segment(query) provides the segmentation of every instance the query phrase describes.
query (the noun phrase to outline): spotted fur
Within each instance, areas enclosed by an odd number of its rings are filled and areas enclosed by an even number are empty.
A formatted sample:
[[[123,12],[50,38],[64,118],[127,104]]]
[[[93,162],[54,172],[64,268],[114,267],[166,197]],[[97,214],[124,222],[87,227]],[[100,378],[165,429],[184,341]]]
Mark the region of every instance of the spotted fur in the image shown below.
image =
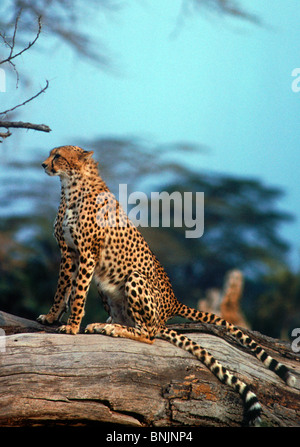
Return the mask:
[[[89,324],[86,328],[86,333],[99,333],[117,337],[124,337],[147,343],[153,343],[156,336],[162,338],[191,353],[207,366],[219,380],[235,389],[243,399],[248,423],[255,423],[260,419],[261,408],[256,396],[249,387],[223,366],[205,349],[184,335],[180,335],[166,327],[167,320],[175,315],[179,315],[193,321],[203,322],[222,326],[244,346],[248,348],[260,361],[290,385],[294,385],[295,379],[288,369],[267,354],[263,348],[232,324],[214,314],[198,311],[180,303],[175,297],[169,278],[161,265],[138,230],[129,220],[99,175],[97,164],[92,158],[93,152],[88,152],[76,146],[62,146],[52,150],[49,157],[42,164],[47,174],[61,176],[61,200],[55,224],[55,235],[61,251],[61,262],[57,289],[52,307],[47,315],[40,315],[39,321],[50,324],[58,320],[70,304],[70,315],[66,324],[59,328],[60,332],[72,334],[78,333],[83,315],[86,298],[93,276],[105,307],[110,316],[107,322]]]

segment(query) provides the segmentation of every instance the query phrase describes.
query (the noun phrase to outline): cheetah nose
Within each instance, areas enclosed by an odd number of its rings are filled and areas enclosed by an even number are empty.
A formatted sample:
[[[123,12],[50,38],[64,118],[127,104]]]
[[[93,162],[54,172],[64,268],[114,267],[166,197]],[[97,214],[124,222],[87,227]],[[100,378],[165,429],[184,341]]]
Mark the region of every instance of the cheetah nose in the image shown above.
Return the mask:
[[[44,163],[42,163],[42,167],[45,169],[47,165]]]

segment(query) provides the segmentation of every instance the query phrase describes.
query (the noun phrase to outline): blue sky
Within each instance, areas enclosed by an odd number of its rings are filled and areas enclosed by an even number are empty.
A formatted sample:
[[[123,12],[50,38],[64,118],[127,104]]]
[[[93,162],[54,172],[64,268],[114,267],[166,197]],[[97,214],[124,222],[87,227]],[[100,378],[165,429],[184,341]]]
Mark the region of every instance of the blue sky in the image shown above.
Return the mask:
[[[7,94],[1,93],[0,100],[5,107],[25,99],[45,84],[45,78],[51,82],[48,91],[37,100],[20,110],[19,119],[48,124],[53,130],[51,134],[32,132],[22,134],[17,132],[5,143],[8,148],[5,157],[24,157],[31,148],[38,148],[42,158],[54,146],[65,144],[77,144],[83,139],[110,136],[133,136],[145,138],[158,143],[188,142],[206,146],[208,150],[205,154],[191,155],[185,161],[197,168],[246,177],[259,178],[268,185],[281,187],[287,194],[279,203],[280,208],[295,214],[298,220],[282,228],[283,234],[293,245],[292,262],[299,268],[300,239],[299,234],[299,171],[300,161],[299,140],[300,94],[292,91],[292,70],[300,65],[300,8],[297,0],[245,0],[241,2],[245,9],[258,15],[267,26],[261,27],[246,22],[207,13],[190,15],[179,21],[182,2],[178,0],[153,0],[145,2],[132,1],[118,11],[95,16],[88,25],[94,36],[103,42],[116,67],[115,72],[104,71],[73,53],[64,45],[46,34],[42,35],[36,51],[26,53],[19,65],[32,81],[29,91],[20,86],[16,92],[13,79],[8,81]]]

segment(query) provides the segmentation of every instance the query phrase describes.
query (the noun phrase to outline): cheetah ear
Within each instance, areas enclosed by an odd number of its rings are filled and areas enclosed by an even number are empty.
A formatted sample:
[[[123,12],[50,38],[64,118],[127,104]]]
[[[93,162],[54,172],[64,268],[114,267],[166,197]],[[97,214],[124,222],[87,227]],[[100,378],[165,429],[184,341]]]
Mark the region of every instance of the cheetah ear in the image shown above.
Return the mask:
[[[83,161],[86,160],[90,159],[93,156],[94,152],[95,151],[84,151],[83,153],[79,155],[79,159]]]

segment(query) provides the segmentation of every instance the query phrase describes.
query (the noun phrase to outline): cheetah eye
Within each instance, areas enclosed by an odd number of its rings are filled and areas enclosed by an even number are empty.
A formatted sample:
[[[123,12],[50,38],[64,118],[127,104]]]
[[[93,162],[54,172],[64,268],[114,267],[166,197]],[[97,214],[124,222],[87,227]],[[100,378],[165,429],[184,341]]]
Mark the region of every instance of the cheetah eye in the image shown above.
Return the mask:
[[[53,157],[54,160],[60,158],[60,154],[55,154],[54,159]]]

